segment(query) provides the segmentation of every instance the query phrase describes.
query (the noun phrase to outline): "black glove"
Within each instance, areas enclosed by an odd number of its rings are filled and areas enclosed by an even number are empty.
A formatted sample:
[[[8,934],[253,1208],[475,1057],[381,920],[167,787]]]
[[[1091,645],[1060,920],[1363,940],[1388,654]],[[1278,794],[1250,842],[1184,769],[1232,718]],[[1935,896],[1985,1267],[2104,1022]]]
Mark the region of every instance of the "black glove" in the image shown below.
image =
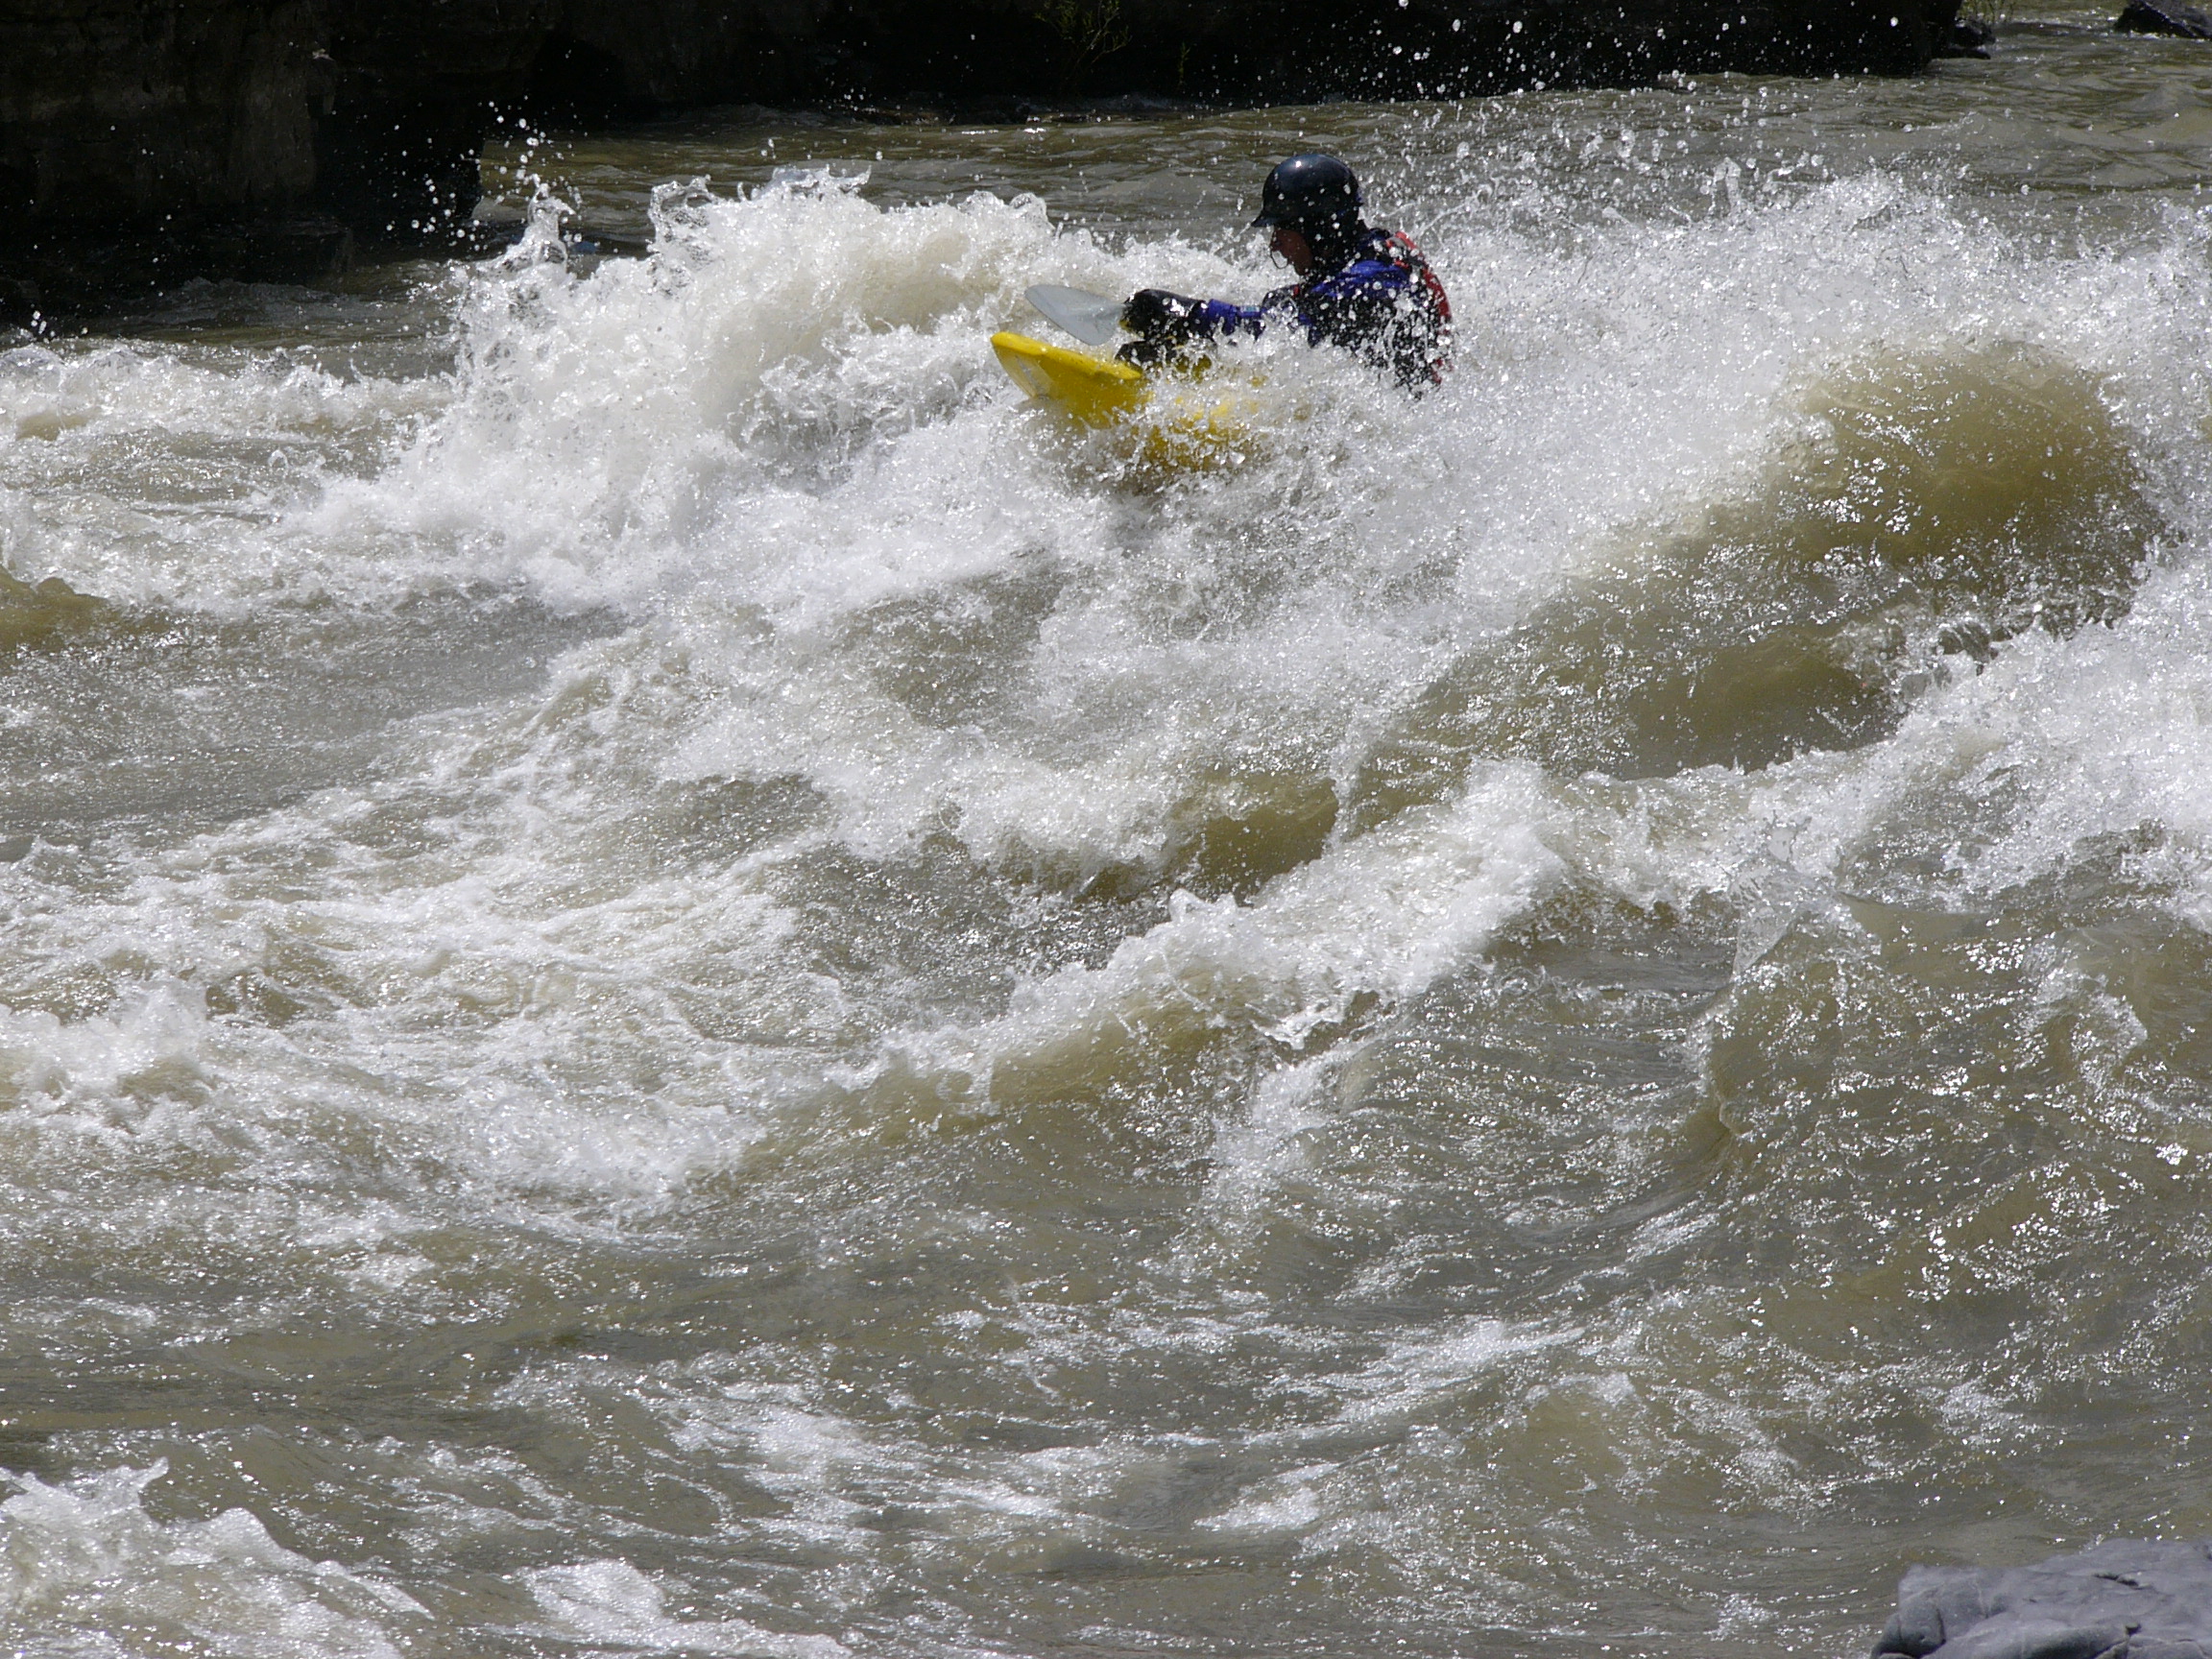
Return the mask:
[[[1190,338],[1192,331],[1192,320],[1202,301],[1159,289],[1146,289],[1136,292],[1122,308],[1121,325],[1150,344],[1161,345],[1178,344]]]

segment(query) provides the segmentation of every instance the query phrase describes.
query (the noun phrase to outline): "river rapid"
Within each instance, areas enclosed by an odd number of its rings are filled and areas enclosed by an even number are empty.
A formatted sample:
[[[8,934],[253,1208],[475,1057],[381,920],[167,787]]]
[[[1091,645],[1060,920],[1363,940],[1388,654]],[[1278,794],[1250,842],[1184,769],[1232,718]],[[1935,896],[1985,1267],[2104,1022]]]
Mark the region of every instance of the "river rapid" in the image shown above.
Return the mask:
[[[2053,0],[2004,15],[1996,54],[1899,84],[1713,79],[1659,89],[964,128],[731,114],[495,153],[490,208],[535,226],[500,259],[372,269],[340,292],[209,285],[93,335],[0,342],[0,1643],[16,1655],[369,1659],[651,1653],[923,1659],[1056,1654],[1841,1656],[1864,1651],[1911,1561],[2018,1563],[2108,1535],[2212,1535],[2212,47],[2111,36],[2105,9]],[[1427,246],[1458,308],[1458,372],[1418,403],[1331,354],[1263,345],[1240,447],[1213,469],[1165,469],[1140,435],[1076,435],[1021,399],[987,349],[1032,282],[1255,295],[1284,279],[1243,227],[1269,161],[1318,145],[1357,163],[1377,214]],[[596,258],[561,242],[558,200],[650,255]]]

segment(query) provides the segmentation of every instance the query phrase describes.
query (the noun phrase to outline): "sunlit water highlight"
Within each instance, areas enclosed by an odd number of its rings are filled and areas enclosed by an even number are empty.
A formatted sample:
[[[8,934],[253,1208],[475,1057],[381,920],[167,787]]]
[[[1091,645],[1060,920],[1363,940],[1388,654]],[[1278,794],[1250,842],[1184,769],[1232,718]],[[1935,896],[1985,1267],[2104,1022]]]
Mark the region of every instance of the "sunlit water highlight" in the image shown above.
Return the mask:
[[[2204,1262],[2212,1247],[2212,613],[2207,56],[2057,7],[2007,20],[1997,58],[1903,84],[1776,83],[982,130],[699,120],[527,155],[597,229],[653,237],[646,259],[568,258],[551,209],[503,260],[369,276],[351,295],[211,288],[111,333],[0,351],[0,1637],[42,1655],[1370,1653],[1846,1654],[1863,1649],[1911,1560],[2025,1560],[2102,1535],[2208,1533]],[[1070,434],[1019,399],[984,344],[1033,281],[1256,294],[1281,278],[1236,226],[1266,159],[1316,141],[1342,147],[1447,276],[1461,320],[1459,372],[1418,404],[1331,356],[1258,348],[1250,439],[1230,466],[1164,469],[1140,438]]]

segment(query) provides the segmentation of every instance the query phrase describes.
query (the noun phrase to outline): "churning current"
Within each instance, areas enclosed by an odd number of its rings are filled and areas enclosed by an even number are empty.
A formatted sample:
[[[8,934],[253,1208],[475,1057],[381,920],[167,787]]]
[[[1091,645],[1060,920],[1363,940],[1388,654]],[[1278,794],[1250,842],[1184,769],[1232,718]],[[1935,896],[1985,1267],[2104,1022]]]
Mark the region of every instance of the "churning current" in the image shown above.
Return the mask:
[[[2024,1562],[2104,1536],[2212,1534],[2212,54],[2107,33],[2108,8],[2044,0],[2005,16],[1994,56],[1897,84],[1715,79],[1650,90],[962,129],[731,116],[493,156],[501,210],[535,228],[503,258],[370,273],[345,293],[210,286],[99,335],[7,342],[0,359],[0,1645],[35,1658],[421,1659],[643,1653],[922,1659],[1044,1655],[1846,1655],[1865,1650],[1910,1562]],[[1245,436],[1224,466],[1170,469],[1131,434],[1074,432],[1022,399],[988,349],[1032,282],[1254,296],[1283,279],[1243,227],[1267,163],[1310,146],[1343,152],[1453,290],[1459,369],[1423,401],[1324,351],[1254,348]],[[593,261],[561,241],[561,204],[651,252]]]

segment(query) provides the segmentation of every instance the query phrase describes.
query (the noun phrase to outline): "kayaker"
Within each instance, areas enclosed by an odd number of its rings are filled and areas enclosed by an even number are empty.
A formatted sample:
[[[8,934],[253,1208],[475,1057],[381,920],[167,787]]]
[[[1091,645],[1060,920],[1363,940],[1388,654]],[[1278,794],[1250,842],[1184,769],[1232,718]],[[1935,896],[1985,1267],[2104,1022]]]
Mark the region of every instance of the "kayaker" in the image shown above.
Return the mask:
[[[1362,193],[1352,168],[1335,156],[1309,152],[1275,165],[1263,184],[1262,211],[1252,224],[1271,231],[1271,249],[1290,265],[1300,281],[1270,293],[1255,306],[1190,298],[1160,289],[1140,290],[1123,306],[1122,324],[1140,337],[1118,352],[1124,362],[1153,368],[1206,341],[1289,325],[1300,329],[1310,344],[1329,343],[1352,350],[1418,392],[1440,382],[1450,364],[1451,308],[1444,287],[1415,245],[1403,234],[1367,226],[1361,216]]]

